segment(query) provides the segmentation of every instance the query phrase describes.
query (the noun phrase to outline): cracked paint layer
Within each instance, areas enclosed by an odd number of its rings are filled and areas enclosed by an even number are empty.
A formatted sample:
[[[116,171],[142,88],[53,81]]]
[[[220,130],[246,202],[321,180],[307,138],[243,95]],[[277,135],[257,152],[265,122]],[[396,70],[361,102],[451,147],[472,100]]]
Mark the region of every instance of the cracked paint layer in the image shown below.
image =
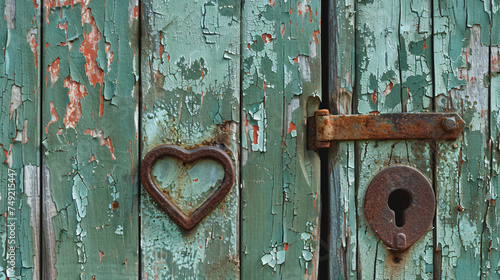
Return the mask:
[[[143,106],[142,110],[143,156],[158,144],[176,144],[188,149],[209,145],[223,149],[232,157],[235,166],[239,166],[238,135],[240,115],[240,51],[241,1],[227,0],[194,2],[164,1],[142,1],[144,25],[142,43],[142,90]],[[189,279],[206,278],[239,279],[239,190],[237,181],[223,202],[219,205],[192,230],[183,231],[153,201],[146,192],[142,192],[141,222],[142,279]],[[156,163],[159,167],[153,169],[153,175],[164,190],[182,210],[189,213],[211,193],[223,175],[217,164],[202,161],[194,164],[183,164],[171,158],[166,158]]]
[[[44,1],[43,64],[44,97],[43,102],[43,139],[45,167],[44,175],[48,180],[44,188],[49,216],[44,219],[44,244],[52,244],[45,249],[43,279],[53,279],[56,274],[58,279],[72,278],[76,273],[83,279],[103,278],[110,279],[138,278],[138,184],[138,144],[137,116],[134,110],[138,105],[137,68],[138,39],[137,35],[138,25],[137,15],[129,16],[129,5],[123,5],[122,1],[67,0],[61,1]],[[138,2],[131,1],[134,8]]]
[[[321,95],[320,31],[321,5],[320,0],[306,1],[246,1],[243,6],[242,42],[242,132],[242,233],[241,245],[242,251],[241,278],[316,279],[319,253],[319,229],[318,225],[320,201],[319,188],[319,160],[316,154],[304,146],[306,117],[316,109]]]
[[[329,85],[334,114],[347,114],[351,105],[352,80],[356,82],[357,113],[418,112],[434,111],[443,112],[458,112],[468,124],[461,138],[455,141],[439,141],[432,143],[421,141],[393,141],[357,143],[344,143],[334,146],[330,153],[336,163],[331,168],[331,217],[341,217],[332,221],[330,255],[335,260],[330,268],[330,279],[342,278],[441,279],[497,279],[500,272],[498,246],[497,213],[499,133],[498,122],[498,31],[498,4],[486,1],[378,1],[336,1],[337,24],[331,42],[337,45],[330,55],[334,58]],[[399,254],[390,251],[375,238],[363,219],[363,195],[371,179],[383,166],[400,163],[417,167],[434,185],[437,197],[437,211],[435,226],[407,251]],[[352,216],[353,206],[357,204],[356,215]],[[356,28],[355,38],[351,31]]]
[[[2,0],[0,4],[0,101],[3,105],[0,114],[0,145],[5,153],[0,153],[0,184],[2,188],[0,200],[0,250],[2,254],[0,261],[0,279],[37,279],[40,269],[40,230],[39,226],[41,213],[40,205],[39,174],[40,159],[39,154],[40,128],[40,81],[39,77],[40,65],[40,43],[40,8],[30,1]]]
[[[357,112],[361,114],[378,113],[415,112],[426,112],[432,109],[433,89],[432,85],[433,77],[432,70],[433,53],[431,49],[425,47],[427,41],[431,41],[432,31],[432,2],[427,0],[419,1],[387,1],[363,1],[356,6],[355,23],[356,30],[354,59],[357,102]],[[354,242],[347,246],[355,246],[358,253],[350,252],[349,257],[344,263],[342,274],[356,274],[365,277],[400,279],[433,279],[433,233],[430,229],[419,241],[403,253],[396,253],[388,249],[384,243],[380,242],[371,230],[364,217],[363,207],[366,190],[372,178],[383,168],[390,165],[402,164],[412,166],[421,171],[431,183],[433,179],[432,150],[431,145],[424,141],[407,140],[409,141],[368,141],[355,143],[354,150],[349,150],[349,161],[354,160],[355,181],[340,179],[348,185],[356,185],[356,199],[344,204],[345,209],[338,209],[350,216],[346,211],[352,211],[353,201],[356,206],[356,218],[351,217],[348,223],[337,223],[342,228],[335,230],[337,234],[350,235]],[[357,219],[357,224],[353,225],[353,219]],[[350,192],[343,188],[340,192]],[[332,196],[331,204],[335,203]],[[350,194],[342,193],[344,197]],[[359,260],[355,261],[357,253]]]
[[[449,1],[445,1],[434,10],[435,21],[444,25],[436,25],[435,45],[438,49],[435,56],[436,84],[441,86],[436,98],[438,110],[444,112],[459,112],[467,124],[461,138],[453,143],[440,143],[437,147],[439,155],[437,159],[437,200],[443,203],[438,203],[436,225],[436,254],[440,262],[436,269],[440,271],[441,277],[449,279],[473,278],[498,279],[500,269],[498,259],[498,234],[496,223],[495,202],[498,186],[495,176],[496,167],[494,143],[498,143],[497,120],[499,107],[496,101],[498,81],[495,77],[495,57],[499,49],[490,45],[498,45],[497,37],[490,28],[498,13],[491,11],[496,5],[483,5],[483,1],[468,1],[465,6]]]

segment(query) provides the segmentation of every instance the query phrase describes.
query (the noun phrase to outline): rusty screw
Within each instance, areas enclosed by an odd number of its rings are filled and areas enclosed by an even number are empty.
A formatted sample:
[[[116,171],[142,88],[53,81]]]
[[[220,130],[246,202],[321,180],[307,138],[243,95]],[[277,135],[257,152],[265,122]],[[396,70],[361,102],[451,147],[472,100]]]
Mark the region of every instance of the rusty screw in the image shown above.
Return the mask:
[[[456,122],[455,118],[451,117],[447,117],[442,120],[442,124],[443,128],[447,131],[452,131],[458,129],[458,126]]]

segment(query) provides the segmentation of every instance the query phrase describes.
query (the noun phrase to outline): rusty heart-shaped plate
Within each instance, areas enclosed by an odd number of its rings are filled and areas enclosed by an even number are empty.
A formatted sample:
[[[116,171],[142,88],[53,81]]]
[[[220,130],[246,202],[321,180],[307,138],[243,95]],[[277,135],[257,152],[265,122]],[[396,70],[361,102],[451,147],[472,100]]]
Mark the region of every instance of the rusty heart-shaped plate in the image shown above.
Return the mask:
[[[209,146],[197,148],[192,150],[187,150],[181,147],[174,145],[161,145],[151,150],[144,158],[141,164],[141,181],[144,188],[158,204],[175,222],[180,227],[186,230],[191,229],[197,224],[223,200],[231,189],[235,181],[235,169],[232,160],[226,152],[218,148]],[[180,210],[160,189],[155,183],[152,177],[152,170],[154,163],[165,157],[172,157],[177,159],[184,163],[192,163],[201,159],[208,159],[213,160],[221,164],[225,172],[223,181],[216,191],[198,207],[195,211],[188,215]]]

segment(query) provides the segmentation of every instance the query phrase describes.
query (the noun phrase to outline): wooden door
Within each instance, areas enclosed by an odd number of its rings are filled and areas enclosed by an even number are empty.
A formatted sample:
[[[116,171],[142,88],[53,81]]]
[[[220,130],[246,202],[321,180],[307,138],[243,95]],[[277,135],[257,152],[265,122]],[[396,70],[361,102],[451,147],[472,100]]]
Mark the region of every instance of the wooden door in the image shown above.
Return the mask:
[[[330,151],[329,169],[331,218],[329,243],[330,247],[330,279],[497,279],[499,270],[498,257],[498,227],[496,199],[498,190],[498,113],[499,81],[497,77],[499,48],[498,31],[499,26],[498,1],[330,1],[330,11],[334,15],[329,40],[330,44],[329,63],[330,67],[329,86],[330,109],[337,114],[358,114],[405,112],[458,112],[467,124],[462,136],[455,141],[364,141],[337,143]],[[397,164],[405,164],[419,169],[432,184],[436,195],[437,206],[434,224],[423,237],[407,251],[399,254],[392,252],[376,238],[368,226],[363,214],[364,195],[371,178],[384,167]]]
[[[0,197],[0,279],[290,279],[497,279],[500,270],[497,212],[500,90],[499,65],[499,1],[465,0],[362,1],[346,0],[261,0],[257,1],[217,0],[182,1],[164,0],[19,0],[0,0],[0,89],[3,107],[0,113],[1,134]],[[142,158],[155,147],[167,143],[190,149],[210,145],[230,156],[237,177],[227,197],[191,230],[182,230],[142,188],[138,178]],[[395,254],[374,236],[363,215],[363,202],[368,183],[384,167],[397,164],[409,165],[421,171],[433,185],[437,203],[435,222],[425,235],[408,250]],[[399,112],[458,112],[468,125],[457,141],[410,140],[339,142],[317,153],[306,148],[306,120],[319,108],[321,97],[332,114],[369,114]],[[151,173],[182,210],[190,212],[206,199],[224,178],[224,170],[218,163],[206,158],[190,164],[168,157],[159,160]],[[327,167],[320,178],[321,163]]]
[[[0,228],[1,244],[0,279],[127,279],[312,278],[317,276],[320,202],[318,156],[305,147],[306,117],[312,115],[318,106],[321,93],[320,2],[278,1],[245,2],[230,0],[180,1],[14,0],[1,0],[0,5],[0,85],[4,107],[1,115],[3,156],[0,174],[2,184]],[[226,199],[193,229],[188,231],[180,229],[141,188],[138,175],[142,158],[153,148],[162,144],[174,144],[190,149],[200,146],[211,146],[228,153],[238,175]],[[224,170],[209,158],[188,165],[167,157],[152,172],[165,188],[175,184],[176,203],[190,211],[205,198],[224,176]]]

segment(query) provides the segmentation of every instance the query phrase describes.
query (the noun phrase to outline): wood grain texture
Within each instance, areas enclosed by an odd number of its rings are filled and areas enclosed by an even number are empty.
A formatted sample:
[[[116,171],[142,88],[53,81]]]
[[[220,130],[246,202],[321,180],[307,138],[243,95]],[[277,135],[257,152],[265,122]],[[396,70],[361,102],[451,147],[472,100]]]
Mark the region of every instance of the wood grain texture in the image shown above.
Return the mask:
[[[44,178],[44,245],[44,266],[43,279],[68,279],[78,277],[82,279],[138,279],[138,244],[139,240],[138,207],[138,143],[137,117],[139,92],[137,67],[138,57],[138,10],[137,1],[130,1],[125,4],[121,1],[53,1],[45,0],[43,4],[43,116]]]
[[[432,95],[431,53],[426,44],[431,32],[431,1],[364,1],[358,2],[356,9],[356,63],[357,109],[359,114],[405,112],[420,112],[430,110]],[[432,230],[428,231],[426,235],[406,251],[398,253],[388,250],[387,246],[378,240],[366,223],[363,213],[364,196],[369,183],[374,175],[385,166],[397,164],[409,165],[419,169],[432,183],[432,156],[430,146],[424,141],[365,141],[357,143],[357,181],[358,251],[358,279],[432,279]]]
[[[142,126],[143,156],[156,146],[163,144],[174,144],[190,149],[200,146],[216,146],[229,154],[235,166],[239,166],[240,76],[240,1],[232,0],[206,1],[162,1],[153,0],[142,2],[143,11],[141,52],[142,96]],[[239,279],[239,193],[237,180],[226,199],[192,229],[187,231],[180,229],[154,202],[145,191],[141,191],[141,233],[142,265],[141,278],[146,279]],[[198,163],[193,166],[176,166],[173,162],[167,174],[161,174],[161,169],[152,172],[159,182],[168,183],[172,175],[178,178],[177,193],[170,192],[172,196],[185,196],[188,204],[196,204],[200,196],[196,200],[191,196],[203,188],[204,193],[210,186],[208,177],[218,177],[217,165],[212,163],[206,164]],[[190,209],[182,206],[186,212]]]
[[[462,138],[453,143],[437,143],[436,188],[438,205],[436,220],[436,249],[435,270],[439,271],[441,279],[477,279],[481,277],[488,279],[495,278],[487,270],[483,270],[483,263],[490,254],[481,248],[488,247],[489,238],[495,239],[498,237],[482,235],[485,230],[485,215],[491,201],[488,197],[492,187],[496,190],[498,186],[490,185],[490,172],[489,137],[490,133],[489,116],[489,86],[485,79],[489,73],[490,51],[488,45],[490,41],[490,7],[481,1],[441,1],[434,4],[434,37],[436,100],[436,110],[459,112],[467,124]],[[499,110],[493,107],[493,111]]]
[[[306,117],[312,115],[318,106],[321,93],[321,56],[320,52],[321,32],[321,4],[319,0],[305,1],[245,1],[242,10],[242,93],[242,189],[241,278],[246,279],[313,279],[317,278],[320,197],[319,186],[319,159],[315,152],[307,150],[305,139]]]
[[[330,215],[330,229],[329,236],[321,237],[329,243],[329,279],[348,279],[356,277],[357,263],[357,235],[355,190],[355,142],[331,142],[328,161],[329,203],[330,207],[329,212],[322,215]],[[329,42],[328,79],[328,94],[330,113],[336,115],[345,115],[352,114],[353,86],[355,71],[355,25],[355,1],[349,0],[331,0],[329,4],[329,28],[330,32]]]
[[[491,182],[489,186],[486,199],[487,205],[485,220],[485,228],[483,232],[482,251],[483,257],[482,262],[483,274],[489,279],[500,279],[500,254],[499,245],[500,241],[498,237],[500,233],[498,226],[500,223],[499,219],[500,211],[498,204],[496,202],[499,193],[500,157],[500,80],[499,71],[500,73],[500,49],[497,42],[493,42],[492,38],[492,44],[496,45],[490,47],[491,52],[490,85],[491,94],[490,111],[490,142],[488,147],[491,154]],[[500,14],[497,12],[496,16],[492,19],[494,24],[499,24]],[[492,29],[492,37],[494,33]]]
[[[2,105],[0,112],[0,146],[3,151],[0,156],[0,214],[0,233],[2,257],[0,261],[0,279],[40,279],[40,198],[39,170],[40,166],[39,148],[40,144],[40,103],[41,99],[40,86],[40,19],[41,9],[38,1],[24,1],[2,0],[0,4],[0,101]]]

